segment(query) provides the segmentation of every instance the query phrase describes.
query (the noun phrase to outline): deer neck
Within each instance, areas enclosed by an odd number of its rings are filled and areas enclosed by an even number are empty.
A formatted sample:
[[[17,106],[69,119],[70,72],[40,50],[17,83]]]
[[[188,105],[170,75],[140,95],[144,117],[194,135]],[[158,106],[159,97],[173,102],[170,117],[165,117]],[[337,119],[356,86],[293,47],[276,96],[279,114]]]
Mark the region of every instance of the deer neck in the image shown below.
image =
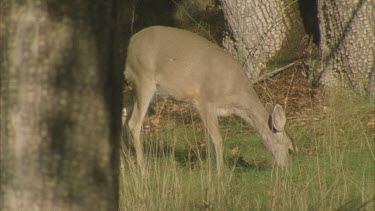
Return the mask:
[[[241,111],[238,115],[245,121],[257,130],[261,137],[263,143],[268,149],[272,151],[272,140],[274,135],[272,131],[269,127],[269,115],[266,110],[260,102],[256,100],[252,100],[248,102],[247,101],[247,105],[252,105],[247,108]]]

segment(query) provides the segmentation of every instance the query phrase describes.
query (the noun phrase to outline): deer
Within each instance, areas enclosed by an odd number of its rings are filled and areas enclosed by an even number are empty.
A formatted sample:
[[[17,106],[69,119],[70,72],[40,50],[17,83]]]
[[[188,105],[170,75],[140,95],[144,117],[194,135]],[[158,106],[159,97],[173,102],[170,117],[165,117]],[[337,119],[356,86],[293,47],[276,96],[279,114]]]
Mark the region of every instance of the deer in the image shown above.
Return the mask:
[[[134,145],[137,163],[141,169],[145,169],[145,164],[140,134],[143,121],[150,103],[155,95],[162,97],[170,97],[176,100],[190,103],[198,112],[209,137],[211,149],[217,171],[221,171],[224,165],[222,136],[220,135],[218,116],[237,115],[257,130],[265,147],[272,152],[273,158],[277,165],[284,167],[290,163],[294,148],[290,138],[284,129],[286,122],[286,116],[282,107],[278,103],[274,106],[270,103],[262,104],[243,68],[238,64],[232,56],[217,45],[194,33],[180,29],[162,26],[151,26],[138,32],[131,37],[128,47],[124,76],[127,81],[134,86],[135,91],[134,104],[131,115],[127,123]]]

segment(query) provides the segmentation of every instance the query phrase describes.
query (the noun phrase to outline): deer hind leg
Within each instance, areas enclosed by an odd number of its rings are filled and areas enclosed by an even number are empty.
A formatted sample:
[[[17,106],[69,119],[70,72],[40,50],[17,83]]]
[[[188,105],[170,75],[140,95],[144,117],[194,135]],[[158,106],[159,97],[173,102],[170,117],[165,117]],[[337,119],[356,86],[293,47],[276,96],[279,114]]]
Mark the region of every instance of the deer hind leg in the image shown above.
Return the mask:
[[[216,165],[217,171],[220,173],[222,169],[224,164],[223,155],[223,149],[222,138],[220,134],[218,118],[217,117],[216,106],[204,105],[203,107],[201,106],[197,106],[201,117],[210,137],[210,151],[211,158],[215,158],[216,159],[212,159]]]
[[[141,126],[151,100],[154,94],[155,90],[155,86],[151,83],[144,82],[146,83],[139,83],[142,85],[136,84],[136,98],[131,116],[128,125],[132,136],[137,158],[137,162],[141,169],[142,173],[144,173],[145,165],[142,146],[140,138]]]

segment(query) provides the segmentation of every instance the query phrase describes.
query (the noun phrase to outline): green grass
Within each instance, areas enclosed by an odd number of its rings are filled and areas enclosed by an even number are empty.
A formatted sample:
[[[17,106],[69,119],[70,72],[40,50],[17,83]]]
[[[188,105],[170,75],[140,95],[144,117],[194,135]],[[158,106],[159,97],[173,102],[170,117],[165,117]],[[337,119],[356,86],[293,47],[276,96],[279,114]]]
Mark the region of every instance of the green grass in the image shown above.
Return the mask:
[[[225,146],[225,154],[226,166],[222,177],[218,177],[210,167],[210,159],[207,159],[207,140],[201,125],[198,121],[183,125],[177,122],[175,127],[166,126],[144,135],[145,149],[148,168],[144,177],[140,174],[135,163],[135,156],[131,153],[127,153],[124,149],[120,172],[120,210],[335,210],[341,208],[345,210],[354,210],[370,200],[372,201],[360,209],[365,210],[374,210],[375,182],[375,157],[374,128],[365,126],[369,120],[369,115],[375,114],[374,103],[351,95],[344,94],[340,96],[329,96],[324,108],[311,110],[311,122],[302,125],[298,120],[289,123],[288,130],[294,141],[298,151],[295,155],[292,164],[286,169],[282,170],[273,166],[272,155],[262,145],[257,134],[252,129],[233,118],[221,120],[221,130]],[[172,126],[176,120],[170,119]]]

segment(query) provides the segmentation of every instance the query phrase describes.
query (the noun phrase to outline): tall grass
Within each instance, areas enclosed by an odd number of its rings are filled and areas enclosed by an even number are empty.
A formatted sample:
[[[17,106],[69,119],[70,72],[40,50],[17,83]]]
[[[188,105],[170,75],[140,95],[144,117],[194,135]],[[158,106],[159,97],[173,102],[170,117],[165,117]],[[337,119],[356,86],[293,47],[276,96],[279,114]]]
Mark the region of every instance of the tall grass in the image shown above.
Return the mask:
[[[177,124],[174,128],[166,126],[144,134],[145,149],[147,168],[145,175],[141,175],[135,163],[135,155],[128,149],[123,149],[120,171],[120,210],[337,210],[374,210],[375,183],[374,128],[366,124],[375,112],[374,103],[349,94],[341,94],[328,96],[323,108],[311,108],[307,122],[297,121],[289,123],[289,132],[294,139],[298,150],[291,165],[286,169],[274,168],[271,154],[261,145],[257,134],[250,131],[239,122],[224,118],[221,122],[226,151],[225,155],[226,165],[223,175],[219,177],[212,169],[207,155],[206,137],[199,122],[194,121],[185,125]],[[172,115],[168,124],[174,124],[174,116]]]

